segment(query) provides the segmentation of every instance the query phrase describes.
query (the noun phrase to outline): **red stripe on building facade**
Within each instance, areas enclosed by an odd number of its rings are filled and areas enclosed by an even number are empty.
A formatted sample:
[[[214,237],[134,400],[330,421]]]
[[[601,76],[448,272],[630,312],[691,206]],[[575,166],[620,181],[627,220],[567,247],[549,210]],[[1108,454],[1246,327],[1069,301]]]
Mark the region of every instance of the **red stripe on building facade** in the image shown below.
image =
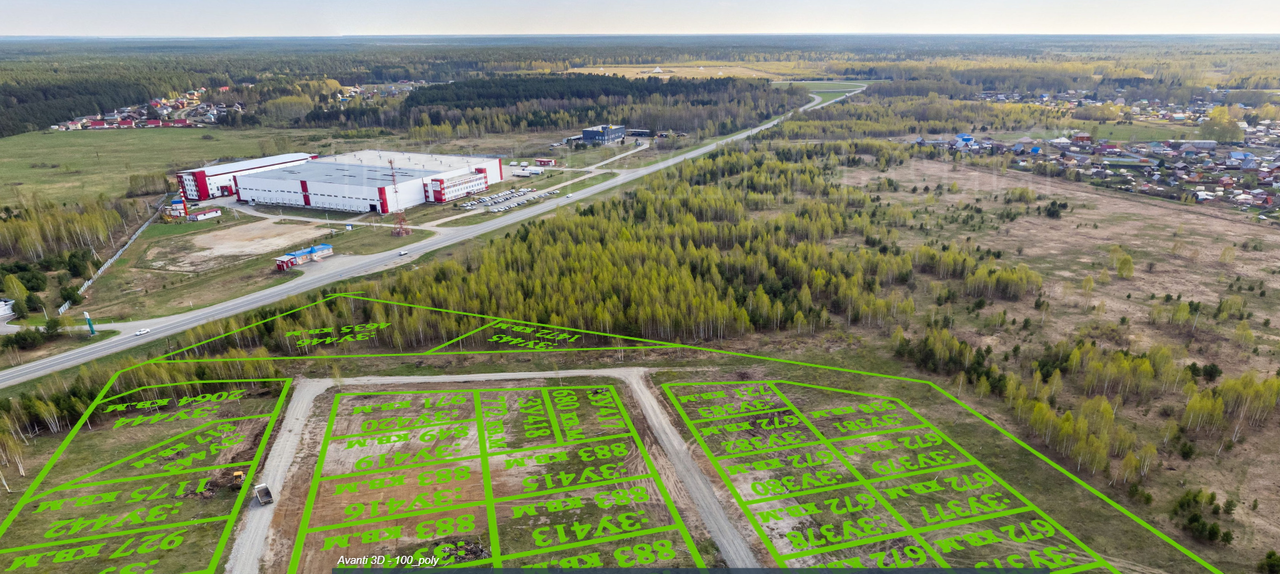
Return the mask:
[[[437,189],[434,190],[434,201],[438,203],[442,203],[446,200],[444,199],[445,193],[445,181],[442,179],[434,179],[431,181],[437,185]]]
[[[207,179],[206,175],[204,171],[196,171],[193,175],[197,185],[198,197],[200,201],[208,200],[210,196]]]
[[[311,202],[309,194],[307,182],[304,180],[300,181],[302,194],[303,194],[304,206],[311,206]]]

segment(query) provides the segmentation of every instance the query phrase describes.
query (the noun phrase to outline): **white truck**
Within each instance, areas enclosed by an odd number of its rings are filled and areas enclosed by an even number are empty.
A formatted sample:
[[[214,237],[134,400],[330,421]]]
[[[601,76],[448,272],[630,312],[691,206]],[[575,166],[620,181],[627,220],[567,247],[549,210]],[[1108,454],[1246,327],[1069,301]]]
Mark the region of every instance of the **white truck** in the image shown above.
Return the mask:
[[[273,503],[273,498],[271,492],[266,484],[262,484],[254,485],[254,494],[260,505],[265,505]]]

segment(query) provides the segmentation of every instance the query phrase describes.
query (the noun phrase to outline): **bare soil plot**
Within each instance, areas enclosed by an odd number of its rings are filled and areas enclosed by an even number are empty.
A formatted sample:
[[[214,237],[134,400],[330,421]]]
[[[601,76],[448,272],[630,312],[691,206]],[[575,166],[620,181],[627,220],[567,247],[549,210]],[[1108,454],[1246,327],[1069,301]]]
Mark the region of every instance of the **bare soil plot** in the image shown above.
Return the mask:
[[[267,220],[225,229],[220,229],[196,235],[190,238],[194,251],[180,255],[171,265],[174,270],[191,271],[209,268],[227,260],[258,256],[273,253],[329,234],[329,230],[311,224],[293,225],[279,225]]]
[[[622,439],[609,439],[610,416],[619,406],[583,389],[559,389],[556,382],[536,379],[454,384],[342,385],[317,398],[296,460],[275,514],[263,570],[275,572],[296,568],[298,572],[333,566],[340,557],[354,554],[441,558],[445,563],[458,564],[488,560],[497,550],[490,542],[500,539],[504,565],[595,565],[627,560],[634,566],[654,563],[694,565],[684,539],[673,530],[548,553],[544,551],[571,542],[672,524],[662,494],[672,499],[697,540],[707,539],[680,485],[657,486],[656,478],[645,479],[651,461],[661,476],[670,476],[670,464],[651,438],[643,442],[649,454],[642,456],[627,424],[621,424]],[[342,393],[332,414],[335,439],[327,441],[323,475],[309,513],[309,531],[299,546],[294,545],[335,393]],[[456,409],[463,418],[478,416],[484,421],[419,427],[422,412],[449,413]],[[417,440],[417,433],[440,430],[451,437],[459,425],[466,425],[465,436],[447,445]],[[464,396],[470,405],[473,388],[481,399],[473,410],[448,397]],[[497,529],[486,511],[486,497],[492,497]],[[631,422],[639,433],[648,433],[643,421],[632,414]],[[482,436],[491,455],[480,455],[476,441]],[[716,555],[699,544],[697,550],[713,563]],[[628,412],[640,411],[628,397]],[[396,437],[408,431],[409,442]]]

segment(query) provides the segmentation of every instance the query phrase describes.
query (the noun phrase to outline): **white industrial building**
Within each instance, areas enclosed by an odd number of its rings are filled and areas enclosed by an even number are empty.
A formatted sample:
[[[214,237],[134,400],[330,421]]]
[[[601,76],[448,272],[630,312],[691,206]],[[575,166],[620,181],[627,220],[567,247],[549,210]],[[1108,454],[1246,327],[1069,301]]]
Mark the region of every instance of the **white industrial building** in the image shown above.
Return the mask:
[[[234,178],[238,175],[243,175],[300,164],[318,157],[307,153],[293,153],[215,165],[178,172],[177,177],[179,190],[188,200],[199,201],[234,194]]]
[[[443,203],[486,191],[489,186],[504,180],[500,160],[487,158],[365,150],[341,155],[320,157],[298,164],[234,177],[233,185],[239,200],[257,204],[308,207],[341,211],[390,213],[425,203]]]

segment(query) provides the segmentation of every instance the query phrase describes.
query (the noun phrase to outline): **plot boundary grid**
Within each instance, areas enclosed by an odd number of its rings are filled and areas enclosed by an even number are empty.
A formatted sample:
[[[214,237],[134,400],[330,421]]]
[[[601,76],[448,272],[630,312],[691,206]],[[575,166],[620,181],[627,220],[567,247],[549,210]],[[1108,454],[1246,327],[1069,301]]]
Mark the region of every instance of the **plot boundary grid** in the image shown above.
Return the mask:
[[[1091,559],[1084,563],[1067,564],[1055,572],[1077,572],[1103,568],[1119,574],[1116,569],[988,468],[901,400],[859,392],[788,381],[738,381],[740,382],[668,383],[661,385],[681,419],[689,429],[737,504],[776,563],[783,566],[789,560],[850,548],[856,548],[884,540],[909,537],[940,567],[950,567],[935,546],[924,539],[923,533],[1030,513],[1049,523],[1087,553]],[[760,520],[750,506],[775,499],[793,499],[810,494],[838,492],[852,487],[864,487],[874,499],[871,508],[877,503],[891,512],[903,531],[832,546],[824,545],[816,550],[782,554],[763,528]],[[980,469],[1021,502],[1021,506],[968,519],[953,519],[936,526],[912,527],[889,502],[896,496],[886,497],[876,484],[894,479],[925,475],[929,473],[970,467]],[[730,477],[731,471],[722,462],[762,453],[779,453],[789,449],[785,447],[819,447],[819,452],[832,453],[836,461],[853,475],[853,481],[843,481],[836,475],[836,484],[786,492],[777,496],[745,501]],[[922,423],[847,436],[831,438],[817,428],[816,423],[788,398],[778,385],[803,387],[889,402],[891,410],[904,409]],[[878,437],[918,430],[930,431],[967,460],[959,463],[946,462],[927,469],[910,469],[880,477],[863,476],[837,443],[867,437]],[[717,457],[708,445],[707,437],[719,434],[720,425],[712,425],[708,433],[700,430],[697,423],[744,419],[747,427],[760,416],[772,414],[775,424],[782,413],[797,419],[818,440],[803,444],[793,444],[764,451],[735,453]],[[691,419],[684,405],[700,395],[677,395],[674,389],[684,387],[748,387],[765,384],[787,406],[701,419]],[[881,552],[878,563],[864,564],[860,561],[837,560],[841,568],[881,568],[904,567],[901,557],[895,549],[892,564],[883,562],[890,557]],[[882,413],[883,402],[880,409],[867,408],[866,413]],[[952,543],[952,547],[964,548],[963,543]]]
[[[288,396],[292,380],[286,378],[234,379],[181,382],[141,386],[109,397],[105,394],[112,389],[119,374],[115,373],[100,391],[96,399],[90,404],[37,476],[0,525],[0,540],[24,508],[47,495],[100,486],[142,482],[150,479],[174,477],[237,467],[243,468],[244,477],[238,489],[230,512],[221,516],[165,523],[155,526],[129,529],[38,544],[0,548],[0,557],[29,550],[42,550],[151,532],[171,532],[175,536],[186,531],[184,527],[225,522],[206,567],[189,572],[211,572],[216,568],[234,531],[238,517],[252,487],[259,464],[263,460],[276,422]],[[206,383],[282,383],[270,413],[228,418],[214,417],[157,443],[152,443],[135,452],[108,462],[86,473],[41,491],[44,480],[93,413],[108,402],[142,390]],[[250,460],[215,466],[196,466],[174,471],[91,482],[81,482],[86,478],[112,468],[184,437],[215,426],[219,428],[233,421],[265,419],[265,427]],[[24,564],[34,568],[46,557],[57,563],[96,557],[101,546],[93,550],[76,552],[80,548],[92,548],[93,544],[55,552],[41,552],[16,557],[8,570],[13,570]],[[130,537],[112,555],[122,554],[137,537]],[[148,562],[126,564],[123,568],[146,567]],[[146,545],[138,545],[135,550],[140,557]],[[184,482],[179,482],[178,493],[182,490]]]
[[[441,355],[493,353],[546,353],[599,350],[642,349],[682,349],[727,355],[750,359],[880,378],[924,385],[988,426],[1099,499],[1213,574],[1223,574],[1219,569],[1100,491],[1041,452],[932,381],[750,354],[678,343],[674,343],[559,326],[412,304],[362,296],[362,292],[347,292],[323,295],[315,301],[244,326],[234,330],[130,366],[114,374],[103,387],[54,452],[0,526],[0,538],[5,533],[26,504],[43,495],[40,489],[48,474],[99,405],[117,397],[106,397],[121,374],[148,364],[174,362],[188,363],[306,360],[378,357],[430,356]],[[205,344],[330,301],[345,298],[389,305],[403,306],[483,320],[482,326],[422,353],[399,353],[336,355],[315,354],[294,357],[196,358],[177,358],[182,354]],[[596,348],[499,351],[452,352],[443,350],[459,341],[499,322],[576,332],[620,340],[633,341],[635,345]],[[283,388],[270,415],[258,415],[267,417],[266,429],[251,463],[247,463],[246,479],[237,497],[232,513],[225,517],[226,525],[219,539],[208,568],[190,572],[211,572],[221,560],[231,537],[254,473],[258,468],[288,393],[291,379],[255,379],[251,381],[283,381]],[[0,547],[0,556],[6,556],[32,547]],[[681,521],[679,530],[696,557],[698,553],[688,538],[688,533]],[[1096,560],[1089,567],[1100,566],[1115,570],[1082,545]],[[828,390],[871,397],[875,396],[846,390],[818,387]],[[309,513],[312,501],[310,493],[304,512]],[[153,529],[171,529],[179,525],[167,524]],[[1073,568],[1057,572],[1064,574],[1081,570]],[[987,469],[978,459],[972,459],[980,468]],[[785,384],[815,387],[801,383],[781,382]],[[683,412],[677,407],[685,424],[689,423]],[[889,397],[874,397],[886,400],[902,401]],[[640,444],[646,460],[650,457]],[[767,544],[771,555],[775,550]],[[914,414],[906,403],[901,404]],[[1040,512],[1038,508],[1031,507],[1031,511]],[[668,389],[671,384],[663,384],[663,388]],[[955,445],[948,436],[947,443]],[[927,427],[936,430],[931,422]],[[291,572],[295,563],[291,560]],[[200,383],[214,381],[194,381]],[[632,424],[628,416],[628,426]],[[701,566],[701,556],[697,560]]]
[[[481,511],[485,513],[493,556],[449,565],[454,567],[503,566],[504,562],[589,547],[605,542],[639,539],[653,534],[677,533],[698,568],[706,566],[651,457],[615,389],[607,385],[566,385],[554,387],[525,387],[463,388],[446,390],[360,391],[337,393],[330,408],[321,450],[310,483],[301,525],[295,538],[288,572],[297,572],[301,566],[301,558],[308,535],[319,532],[329,532],[352,526],[368,526],[408,517],[428,517],[451,510],[475,509],[477,521]],[[333,443],[356,435],[334,435],[335,417],[339,414],[343,397],[402,397],[412,395],[431,396],[466,395],[471,406],[472,417],[434,424],[430,428],[460,423],[472,423],[476,431],[479,455],[434,458],[421,463],[374,469],[324,477],[327,449]],[[546,545],[542,548],[514,553],[503,553],[497,513],[498,503],[532,498],[548,494],[567,495],[604,486],[626,486],[641,481],[652,481],[656,486],[656,493],[671,516],[672,524],[636,530],[600,539]],[[484,491],[484,499],[365,520],[318,526],[311,526],[311,512],[320,494],[321,483],[394,471],[413,473],[420,469],[444,466],[460,463],[478,464]],[[619,477],[500,497],[493,492],[493,471],[499,456],[516,454],[535,455],[566,448],[591,449],[607,442],[615,449],[621,439],[644,461],[644,474]],[[522,448],[493,449],[489,434],[492,411],[486,410],[482,394],[506,394],[521,392],[536,394],[537,412],[547,413],[553,442]],[[563,406],[552,400],[552,392],[584,391],[590,396],[608,395],[607,405],[616,407],[625,426],[616,433],[571,440],[560,429],[565,423]],[[468,473],[476,472],[468,466]]]

